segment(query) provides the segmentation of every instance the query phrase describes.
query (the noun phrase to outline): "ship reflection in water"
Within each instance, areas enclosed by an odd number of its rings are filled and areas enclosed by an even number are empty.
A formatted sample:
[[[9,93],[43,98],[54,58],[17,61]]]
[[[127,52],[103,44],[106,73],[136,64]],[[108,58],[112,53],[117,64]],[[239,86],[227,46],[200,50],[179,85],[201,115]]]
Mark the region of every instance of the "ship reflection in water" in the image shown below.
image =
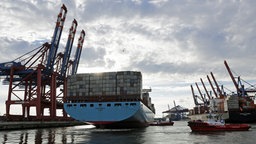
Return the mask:
[[[57,128],[41,129],[31,130],[3,131],[0,132],[0,142],[4,144],[5,143],[33,143],[33,142],[37,144],[48,143],[77,143],[76,137],[76,133],[70,133],[69,129],[75,129],[78,131],[84,131],[89,130],[94,128],[94,126],[88,125],[83,125],[85,126],[80,126],[61,128]]]
[[[145,128],[137,129],[98,129],[91,125],[83,125],[85,126],[80,126],[61,128],[52,128],[46,129],[28,130],[6,131],[1,131],[0,134],[0,143],[6,144],[9,143],[18,143],[22,144],[29,143],[41,144],[46,143],[60,143],[65,144],[69,143],[73,144],[80,143],[86,143],[90,144],[97,143],[103,144],[104,143],[117,143],[119,140],[124,141],[127,143],[139,144],[143,143],[143,138],[142,134],[145,132]],[[132,136],[128,136],[128,135],[132,134]],[[127,136],[129,137],[127,139],[126,136]],[[114,136],[115,138],[112,137]]]

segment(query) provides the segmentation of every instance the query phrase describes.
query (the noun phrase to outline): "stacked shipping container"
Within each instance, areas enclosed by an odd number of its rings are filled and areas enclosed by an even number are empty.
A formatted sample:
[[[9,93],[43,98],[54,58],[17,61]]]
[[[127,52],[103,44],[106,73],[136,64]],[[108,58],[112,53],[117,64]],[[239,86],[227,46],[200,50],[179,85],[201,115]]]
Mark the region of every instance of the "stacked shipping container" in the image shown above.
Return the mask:
[[[239,97],[237,96],[232,96],[234,95],[230,96],[228,100],[227,101],[228,109],[231,110],[235,110],[239,109]]]
[[[95,73],[91,73],[79,74],[73,75],[68,77],[67,86],[67,96],[118,96],[123,95],[121,96],[128,95],[141,95],[142,83],[142,77],[141,72],[127,71],[123,71],[119,72],[115,72]]]
[[[119,72],[115,72],[93,73],[89,73],[79,74],[73,75],[68,77],[67,82],[67,95],[66,100],[69,102],[83,102],[88,101],[93,102],[112,101],[110,102],[125,101],[141,101],[149,108],[154,112],[155,112],[154,104],[151,103],[151,99],[148,92],[151,92],[151,90],[145,90],[147,89],[142,90],[142,76],[141,72],[131,71],[121,71]]]

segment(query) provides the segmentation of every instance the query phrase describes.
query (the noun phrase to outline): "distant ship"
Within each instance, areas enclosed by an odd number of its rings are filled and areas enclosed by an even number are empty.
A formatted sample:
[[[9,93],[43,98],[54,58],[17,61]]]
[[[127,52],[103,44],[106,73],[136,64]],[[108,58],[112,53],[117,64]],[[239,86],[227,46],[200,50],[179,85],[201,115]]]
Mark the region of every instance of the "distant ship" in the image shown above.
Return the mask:
[[[82,121],[94,125],[99,128],[132,128],[145,127],[152,123],[154,119],[155,111],[154,104],[151,103],[151,99],[149,96],[149,92],[151,92],[151,89],[142,89],[142,76],[141,72],[131,71],[123,71],[119,72],[90,73],[73,75],[68,78],[67,85],[67,94],[66,101],[64,104],[64,108],[67,113],[73,118],[77,120]]]
[[[155,118],[154,122],[150,123],[150,126],[173,126],[174,122],[172,121],[170,121],[172,120],[166,117],[162,117],[164,118]]]

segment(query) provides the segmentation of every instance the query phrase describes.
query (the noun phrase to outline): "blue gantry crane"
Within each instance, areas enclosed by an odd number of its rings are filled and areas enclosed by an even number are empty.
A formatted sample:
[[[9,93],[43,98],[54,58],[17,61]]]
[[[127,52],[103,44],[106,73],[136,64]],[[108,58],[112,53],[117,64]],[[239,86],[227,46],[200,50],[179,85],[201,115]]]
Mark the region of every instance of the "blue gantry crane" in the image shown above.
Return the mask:
[[[80,38],[78,40],[78,44],[75,55],[74,61],[71,61],[72,64],[71,75],[73,75],[77,73],[77,71],[79,63],[82,50],[82,48],[84,40],[85,34],[84,30],[82,30],[80,36]]]
[[[66,77],[68,67],[66,66],[68,66],[68,62],[69,62],[71,52],[74,39],[76,31],[77,24],[76,20],[74,20],[72,26],[70,30],[69,37],[68,42],[67,40],[66,48],[65,50],[63,59],[62,64],[61,71],[60,73],[62,78]]]
[[[58,49],[61,36],[64,25],[65,20],[67,11],[67,9],[64,4],[61,8],[61,10],[58,16],[55,29],[54,32],[51,44],[49,51],[49,53],[46,66],[46,71],[49,73],[53,71],[53,69],[56,57],[57,51]]]
[[[0,63],[0,76],[4,78],[4,82],[9,85],[8,96],[6,102],[6,118],[9,120],[56,120],[67,119],[67,116],[63,108],[63,101],[65,101],[66,91],[66,80],[68,72],[67,73],[68,68],[73,66],[74,63],[70,62],[70,56],[75,35],[78,21],[74,20],[70,29],[69,35],[65,49],[64,54],[57,55],[58,50],[61,36],[67,12],[67,7],[63,4],[59,13],[57,17],[57,21],[51,43],[45,43],[41,46],[21,56],[16,59],[9,62]],[[22,114],[18,115],[12,114],[10,110],[12,105],[18,105],[22,107]],[[77,49],[82,49],[84,38],[84,31],[82,30],[80,38],[78,40],[78,45]],[[57,109],[61,109],[63,111],[62,116],[57,116],[56,113]],[[35,106],[36,115],[32,115],[30,109]],[[45,112],[45,109],[49,109],[49,113],[48,116]],[[74,59],[79,62],[80,55]]]

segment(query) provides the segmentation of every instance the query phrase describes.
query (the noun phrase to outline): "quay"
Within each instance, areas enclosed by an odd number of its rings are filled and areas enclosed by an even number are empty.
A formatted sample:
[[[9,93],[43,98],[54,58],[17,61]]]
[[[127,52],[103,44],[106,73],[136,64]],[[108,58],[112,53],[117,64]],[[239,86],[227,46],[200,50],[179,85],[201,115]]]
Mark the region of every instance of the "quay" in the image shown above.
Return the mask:
[[[0,131],[8,130],[12,130],[29,129],[45,128],[60,127],[76,126],[79,125],[86,125],[85,123],[77,121],[29,121],[11,122],[1,121],[0,124]]]

